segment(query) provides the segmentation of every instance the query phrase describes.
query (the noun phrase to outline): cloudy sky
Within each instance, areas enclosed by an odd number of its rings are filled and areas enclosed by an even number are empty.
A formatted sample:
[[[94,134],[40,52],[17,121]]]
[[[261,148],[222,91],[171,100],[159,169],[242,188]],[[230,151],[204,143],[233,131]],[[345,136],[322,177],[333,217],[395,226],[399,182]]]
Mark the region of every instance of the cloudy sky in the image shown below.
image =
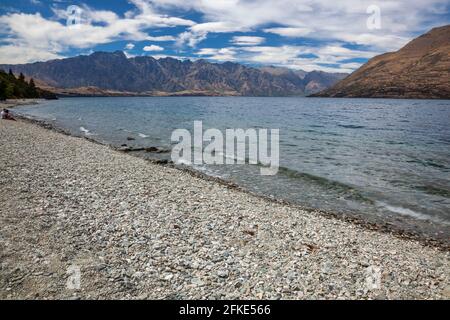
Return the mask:
[[[434,27],[450,23],[450,0],[386,0],[382,1],[364,0],[156,0],[80,0],[0,0],[0,63],[23,63],[67,57],[99,51],[109,51],[122,50],[129,56],[150,55],[156,57],[170,56],[182,59],[197,59],[202,58],[217,62],[232,61],[253,65],[266,65],[283,66],[295,69],[341,72],[351,72],[374,55],[398,49],[410,40]]]

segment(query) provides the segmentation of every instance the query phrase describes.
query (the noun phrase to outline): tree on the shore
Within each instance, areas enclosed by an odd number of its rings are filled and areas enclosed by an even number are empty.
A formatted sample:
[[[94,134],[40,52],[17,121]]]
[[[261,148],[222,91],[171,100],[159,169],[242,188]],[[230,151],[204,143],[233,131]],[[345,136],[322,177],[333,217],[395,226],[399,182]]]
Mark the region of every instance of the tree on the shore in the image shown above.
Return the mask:
[[[5,100],[6,98],[6,91],[7,87],[6,82],[2,81],[0,81],[0,100]]]
[[[12,85],[13,89],[12,98],[19,99],[19,98],[23,98],[25,97],[25,93],[23,89],[23,88],[16,84],[14,84]]]
[[[38,98],[55,99],[56,95],[50,92],[41,89],[36,86],[34,79],[30,79],[28,83],[25,79],[24,74],[20,74],[19,78],[15,77],[11,70],[7,73],[3,70],[0,69],[0,99],[11,99],[34,98]]]
[[[31,78],[29,82],[29,84],[27,90],[27,96],[30,98],[35,97],[37,94],[36,87],[33,78]]]
[[[14,90],[14,85],[10,83],[8,84],[7,82],[5,92],[5,97],[8,98],[13,98]]]

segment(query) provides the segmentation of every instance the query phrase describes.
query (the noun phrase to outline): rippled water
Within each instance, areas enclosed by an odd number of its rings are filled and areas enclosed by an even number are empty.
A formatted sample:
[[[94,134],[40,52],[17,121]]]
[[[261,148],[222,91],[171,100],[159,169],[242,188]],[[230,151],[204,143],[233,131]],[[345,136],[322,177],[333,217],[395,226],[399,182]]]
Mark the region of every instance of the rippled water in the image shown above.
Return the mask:
[[[171,148],[170,136],[173,130],[179,128],[193,129],[193,120],[202,120],[204,128],[280,128],[280,171],[275,177],[259,176],[259,167],[247,165],[223,166],[196,166],[198,170],[233,181],[253,191],[286,199],[310,207],[362,215],[368,219],[382,219],[400,227],[443,238],[450,238],[450,100],[339,99],[299,98],[205,97],[164,97],[160,98],[72,98],[46,102],[38,106],[23,106],[14,111],[50,121],[69,130],[74,134],[89,136],[100,141],[118,145],[155,146]],[[130,142],[127,137],[136,138]]]

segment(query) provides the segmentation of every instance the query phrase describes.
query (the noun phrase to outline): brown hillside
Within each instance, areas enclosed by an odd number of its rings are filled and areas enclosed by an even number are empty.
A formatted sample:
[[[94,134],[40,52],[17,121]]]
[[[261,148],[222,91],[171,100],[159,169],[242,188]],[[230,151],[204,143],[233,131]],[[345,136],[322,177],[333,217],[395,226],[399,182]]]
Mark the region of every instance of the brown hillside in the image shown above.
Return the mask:
[[[413,40],[397,52],[383,54],[373,58],[349,76],[331,88],[321,92],[315,96],[342,97],[362,97],[409,98],[433,98],[450,99],[450,25],[432,29],[427,33]]]

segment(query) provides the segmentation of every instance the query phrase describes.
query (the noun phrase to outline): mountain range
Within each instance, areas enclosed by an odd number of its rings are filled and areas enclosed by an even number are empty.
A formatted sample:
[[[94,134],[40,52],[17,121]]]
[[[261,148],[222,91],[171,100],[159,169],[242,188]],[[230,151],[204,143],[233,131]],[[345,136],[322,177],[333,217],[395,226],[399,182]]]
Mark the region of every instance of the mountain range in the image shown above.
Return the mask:
[[[39,87],[64,95],[134,95],[138,94],[147,95],[228,95],[251,96],[299,96],[314,93],[329,87],[348,75],[341,73],[329,73],[317,71],[308,72],[270,66],[257,68],[231,62],[219,63],[212,63],[205,60],[183,61],[169,57],[157,59],[150,56],[140,56],[129,58],[121,51],[114,52],[96,52],[90,55],[19,65],[0,65],[0,69],[7,70],[11,69],[15,74],[22,73],[29,77],[33,77]]]
[[[413,40],[396,52],[386,53],[373,58],[349,76],[330,88],[312,96],[329,97],[358,97],[381,98],[427,98],[450,99],[450,24],[442,27],[435,28],[423,35]]]

